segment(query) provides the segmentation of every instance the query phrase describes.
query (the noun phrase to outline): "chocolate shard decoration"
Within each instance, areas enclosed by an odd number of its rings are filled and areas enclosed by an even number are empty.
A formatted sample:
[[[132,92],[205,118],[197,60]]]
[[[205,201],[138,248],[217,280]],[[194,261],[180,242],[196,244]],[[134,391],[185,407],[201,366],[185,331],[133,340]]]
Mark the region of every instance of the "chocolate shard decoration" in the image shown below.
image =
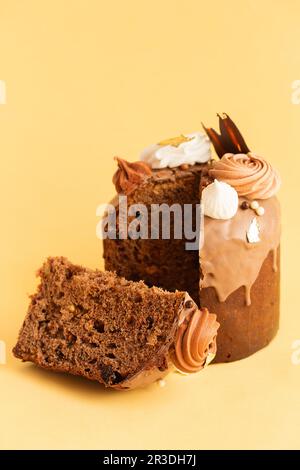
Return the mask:
[[[215,150],[219,157],[224,155],[226,152],[226,150],[223,144],[221,135],[220,135],[212,128],[206,128],[202,122],[202,127],[203,127],[205,131],[212,143],[215,149]]]
[[[219,120],[220,135],[212,128],[206,128],[203,124],[203,127],[211,141],[214,147],[217,154],[220,158],[226,153],[246,153],[251,152],[247,145],[242,135],[236,125],[226,113],[223,113],[223,116],[218,114]]]
[[[249,153],[250,151],[243,137],[238,128],[228,115],[224,113],[225,118],[222,119],[220,115],[219,120],[223,123],[227,133],[236,147],[238,151],[238,153]]]
[[[229,119],[231,118],[224,117],[226,118],[222,117],[219,113],[217,115],[219,119],[219,125],[221,136],[222,140],[223,138],[225,149],[226,147],[226,152],[233,153],[241,153],[240,146],[237,142],[235,136],[234,132],[232,130],[231,122],[233,125],[233,122]]]

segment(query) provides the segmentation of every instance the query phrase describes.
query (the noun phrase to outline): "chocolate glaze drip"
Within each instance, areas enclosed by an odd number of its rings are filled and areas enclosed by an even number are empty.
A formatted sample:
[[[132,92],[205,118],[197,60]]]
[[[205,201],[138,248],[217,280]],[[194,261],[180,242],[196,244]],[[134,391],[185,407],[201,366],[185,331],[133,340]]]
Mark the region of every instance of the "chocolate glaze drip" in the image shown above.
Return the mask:
[[[273,271],[276,272],[278,271],[278,262],[277,260],[278,256],[277,254],[278,250],[276,248],[271,250],[272,251],[273,259]]]
[[[260,241],[256,243],[248,243],[246,236],[246,232],[255,216],[254,210],[243,210],[239,207],[237,214],[230,220],[216,220],[209,217],[204,217],[204,243],[200,252],[202,276],[200,283],[201,288],[214,287],[217,293],[220,302],[225,301],[230,294],[242,286],[245,288],[245,301],[248,306],[251,302],[250,292],[263,263],[271,250],[274,255],[274,270],[277,270],[276,257],[276,251],[279,245],[280,237],[280,211],[279,202],[275,196],[265,200],[259,200],[259,204],[265,209],[265,214],[261,217],[257,217],[260,230]],[[240,198],[239,206],[246,199]]]

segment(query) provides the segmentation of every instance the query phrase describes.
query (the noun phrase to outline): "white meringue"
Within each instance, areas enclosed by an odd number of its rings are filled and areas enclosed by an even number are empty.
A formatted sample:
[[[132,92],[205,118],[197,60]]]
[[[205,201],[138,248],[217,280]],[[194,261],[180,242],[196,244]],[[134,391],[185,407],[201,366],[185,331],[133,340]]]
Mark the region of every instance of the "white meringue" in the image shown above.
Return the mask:
[[[238,209],[238,196],[237,192],[233,187],[226,183],[218,180],[214,180],[214,182],[205,187],[202,192],[202,201],[204,208],[204,214],[212,218],[226,220],[232,218],[236,213]]]
[[[184,135],[155,144],[148,147],[143,150],[139,159],[147,163],[154,169],[159,169],[168,167],[173,168],[185,164],[193,165],[196,163],[205,163],[211,159],[210,141],[206,135],[200,132],[196,132]],[[177,139],[179,144],[173,145],[167,143],[176,142]],[[182,143],[179,142],[182,137]]]

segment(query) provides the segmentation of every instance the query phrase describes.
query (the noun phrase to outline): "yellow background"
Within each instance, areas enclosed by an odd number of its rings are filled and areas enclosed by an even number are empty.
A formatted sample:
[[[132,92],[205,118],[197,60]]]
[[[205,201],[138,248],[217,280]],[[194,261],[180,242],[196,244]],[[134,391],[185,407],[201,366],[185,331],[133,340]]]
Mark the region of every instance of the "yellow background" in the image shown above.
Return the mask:
[[[291,104],[292,82],[300,78],[299,0],[150,0],[50,0],[0,0],[0,77],[7,85],[7,104],[0,106],[0,189],[1,193],[0,338],[7,343],[7,365],[0,365],[0,448],[300,448],[300,366],[291,364],[292,342],[300,338],[299,293],[299,241],[300,105]],[[232,364],[211,366],[203,373],[188,377],[169,375],[165,389],[154,385],[146,389],[125,393],[105,391],[98,385],[81,379],[48,373],[17,361],[10,353],[28,305],[28,294],[33,292],[36,284],[34,273],[47,255],[65,255],[75,262],[94,267],[102,267],[101,243],[95,236],[97,205],[110,199],[114,192],[111,180],[115,167],[112,157],[116,154],[135,161],[144,146],[165,138],[200,129],[200,122],[216,126],[216,112],[226,111],[238,123],[252,149],[271,161],[280,171],[284,182],[280,195],[283,211],[282,270],[282,316],[280,333],[270,347],[245,360]]]

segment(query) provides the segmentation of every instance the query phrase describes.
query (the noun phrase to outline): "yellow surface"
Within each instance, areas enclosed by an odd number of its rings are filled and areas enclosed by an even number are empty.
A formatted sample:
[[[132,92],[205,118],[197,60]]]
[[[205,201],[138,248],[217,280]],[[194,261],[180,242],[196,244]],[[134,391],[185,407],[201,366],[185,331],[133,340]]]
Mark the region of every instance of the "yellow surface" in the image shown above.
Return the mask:
[[[7,365],[0,365],[0,448],[300,448],[300,367],[291,363],[292,342],[300,338],[299,293],[299,241],[300,105],[292,104],[292,83],[300,78],[299,29],[300,6],[298,0],[230,0],[226,1],[174,0],[121,0],[112,2],[101,0],[0,0],[0,79],[6,83],[7,103],[0,106],[1,209],[0,338],[7,346]],[[34,273],[47,255],[65,255],[73,261],[93,267],[102,267],[101,244],[95,234],[97,205],[107,201],[114,194],[111,179],[115,166],[112,157],[116,154],[134,160],[145,145],[200,128],[201,120],[210,125],[217,124],[215,113],[225,111],[238,123],[251,147],[271,161],[281,172],[284,183],[280,194],[283,210],[282,287],[282,317],[280,333],[270,347],[248,359],[227,365],[210,366],[204,373],[189,377],[169,376],[165,389],[154,385],[144,390],[122,393],[105,391],[98,385],[81,379],[48,373],[17,361],[10,353],[28,305],[27,293],[33,293],[36,283]]]

